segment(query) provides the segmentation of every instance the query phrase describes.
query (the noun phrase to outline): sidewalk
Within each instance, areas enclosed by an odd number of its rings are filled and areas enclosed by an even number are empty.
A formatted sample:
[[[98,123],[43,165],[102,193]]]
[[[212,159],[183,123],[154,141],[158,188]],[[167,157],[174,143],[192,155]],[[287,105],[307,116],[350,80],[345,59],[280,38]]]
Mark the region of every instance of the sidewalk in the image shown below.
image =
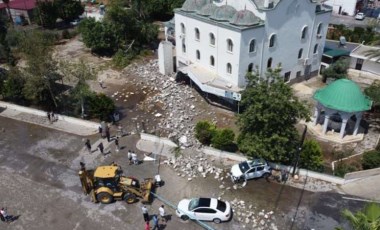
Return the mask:
[[[373,200],[379,202],[380,202],[380,175],[376,175],[374,176],[373,176],[358,180],[341,186],[336,190],[338,191],[347,194],[364,198],[369,200]]]
[[[45,111],[43,111],[31,108],[16,105],[0,101],[0,116],[1,116],[21,121],[59,130],[65,132],[74,134],[82,136],[89,136],[98,133],[98,123],[79,119],[62,115],[57,114],[58,118],[57,122],[50,123],[48,119]]]

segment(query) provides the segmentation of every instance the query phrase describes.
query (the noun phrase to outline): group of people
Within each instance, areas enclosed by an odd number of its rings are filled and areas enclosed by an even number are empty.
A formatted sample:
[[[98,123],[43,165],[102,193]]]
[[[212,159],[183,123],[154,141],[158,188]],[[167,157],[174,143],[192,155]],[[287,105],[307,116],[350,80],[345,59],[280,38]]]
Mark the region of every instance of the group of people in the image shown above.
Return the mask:
[[[143,216],[145,223],[145,230],[150,230],[150,218],[149,216],[147,207],[144,205],[143,204],[142,210]],[[167,222],[166,215],[164,207],[164,205],[161,205],[158,210],[159,211],[159,215],[161,219],[161,221],[164,225]],[[157,215],[155,214],[152,216],[153,226],[152,230],[159,230],[160,228],[159,223],[159,219]]]
[[[58,120],[58,116],[53,113],[55,112],[50,111],[52,112],[47,112],[47,116],[48,120],[50,123],[54,122]]]
[[[139,164],[139,160],[137,159],[137,155],[134,151],[128,150],[128,154],[127,154],[129,162],[129,165],[133,164],[137,165]]]

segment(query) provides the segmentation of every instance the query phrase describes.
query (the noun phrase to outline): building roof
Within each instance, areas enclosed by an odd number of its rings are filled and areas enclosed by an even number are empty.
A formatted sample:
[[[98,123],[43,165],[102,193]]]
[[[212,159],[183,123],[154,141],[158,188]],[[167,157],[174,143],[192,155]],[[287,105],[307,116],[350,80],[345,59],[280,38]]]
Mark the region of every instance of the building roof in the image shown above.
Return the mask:
[[[242,26],[249,26],[253,25],[261,23],[260,22],[260,18],[256,17],[253,12],[246,10],[242,10],[237,12],[236,12],[232,19],[231,18],[230,23],[235,25]]]
[[[208,3],[208,0],[186,0],[182,6],[181,10],[183,11],[190,12],[194,12],[198,11],[204,6]]]
[[[368,55],[368,51],[375,50],[380,50],[380,47],[369,46],[363,45],[361,45],[359,46],[351,52],[350,56],[356,58],[358,58],[366,60],[375,61],[379,61],[380,59],[380,57],[376,58],[370,58]]]
[[[327,47],[331,49],[336,49],[345,50],[350,52],[357,48],[357,47],[361,45],[362,44],[358,43],[346,42],[344,46],[342,46],[340,45],[340,41],[336,40],[328,40],[326,39],[325,43],[325,47]]]
[[[209,17],[212,19],[218,21],[230,21],[237,11],[235,8],[229,5],[223,5],[219,7],[213,12],[213,14]]]
[[[30,10],[35,8],[36,6],[36,0],[11,0],[9,3],[10,10],[11,9],[26,10]],[[1,2],[0,5],[0,9],[6,8],[6,4],[3,2]]]
[[[212,3],[210,3],[206,5],[201,8],[197,13],[200,15],[205,16],[209,16],[213,14],[218,7],[214,4]]]
[[[372,101],[362,93],[358,85],[354,82],[350,80],[346,79],[341,79],[333,82],[327,86],[323,88],[316,91],[313,97],[316,100],[326,107],[328,108],[346,112],[354,112],[365,111],[371,109]]]
[[[350,51],[339,49],[332,49],[328,47],[325,47],[324,50],[323,55],[326,56],[333,58],[343,56],[348,56],[350,55]]]

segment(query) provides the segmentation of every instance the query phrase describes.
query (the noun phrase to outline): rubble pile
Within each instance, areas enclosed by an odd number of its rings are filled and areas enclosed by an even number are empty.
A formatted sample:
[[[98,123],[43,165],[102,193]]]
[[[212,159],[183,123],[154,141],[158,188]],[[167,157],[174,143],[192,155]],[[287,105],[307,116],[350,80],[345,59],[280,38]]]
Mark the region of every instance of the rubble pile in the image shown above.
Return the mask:
[[[251,204],[246,204],[244,200],[239,200],[235,198],[234,200],[230,202],[230,203],[232,207],[235,218],[240,222],[243,223],[242,226],[243,228],[252,229],[256,229],[261,230],[268,229],[277,230],[277,228],[275,224],[275,219],[274,212],[272,211],[264,211],[266,210],[257,211],[257,207],[255,207]]]
[[[195,153],[191,156],[186,156],[182,155],[176,158],[172,158],[163,162],[172,167],[176,171],[178,176],[185,177],[190,181],[194,178],[198,177],[202,177],[204,178],[208,176],[213,177],[217,180],[221,182],[224,178],[228,177],[228,173],[227,173],[221,168],[216,167],[209,161],[200,153]]]
[[[137,85],[142,85],[142,89],[147,92],[157,92],[151,94],[146,98],[141,106],[148,110],[155,104],[160,106],[164,114],[154,111],[150,112],[158,119],[157,128],[167,131],[169,139],[179,140],[181,146],[188,147],[193,146],[197,148],[201,145],[194,139],[194,125],[192,121],[195,116],[206,112],[199,109],[193,104],[198,101],[197,100],[190,87],[176,82],[174,76],[163,76],[158,72],[158,60],[152,60],[144,65],[133,64],[123,70],[124,74],[128,73],[135,76],[134,83]]]

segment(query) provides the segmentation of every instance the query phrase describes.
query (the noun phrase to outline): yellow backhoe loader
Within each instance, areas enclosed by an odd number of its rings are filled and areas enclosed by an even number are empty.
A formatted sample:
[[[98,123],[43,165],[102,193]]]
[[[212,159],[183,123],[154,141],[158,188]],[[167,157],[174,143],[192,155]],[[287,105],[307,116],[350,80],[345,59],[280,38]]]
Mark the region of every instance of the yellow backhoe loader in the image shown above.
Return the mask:
[[[84,162],[80,162],[81,168],[79,172],[79,175],[83,191],[86,195],[90,194],[92,202],[100,202],[107,205],[115,200],[125,200],[128,204],[136,202],[138,198],[141,198],[142,203],[151,203],[151,198],[150,193],[155,183],[154,179],[149,178],[140,183],[136,178],[123,176],[119,167],[115,164],[107,166],[100,166],[95,169],[97,170],[86,170]]]

